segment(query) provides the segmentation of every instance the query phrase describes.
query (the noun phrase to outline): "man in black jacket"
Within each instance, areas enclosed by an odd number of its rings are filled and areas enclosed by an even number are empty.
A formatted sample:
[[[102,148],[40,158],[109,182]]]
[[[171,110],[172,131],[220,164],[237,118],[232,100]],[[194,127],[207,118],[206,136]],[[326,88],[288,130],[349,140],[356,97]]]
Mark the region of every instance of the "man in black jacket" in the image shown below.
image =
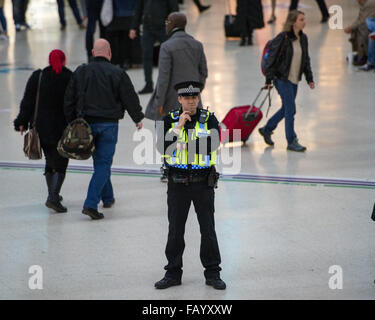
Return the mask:
[[[82,213],[88,215],[93,219],[101,219],[105,216],[97,210],[98,204],[102,199],[104,208],[110,208],[115,202],[110,176],[111,167],[118,135],[118,120],[123,118],[126,109],[139,131],[142,127],[142,120],[144,116],[138,98],[131,81],[126,72],[110,63],[111,51],[109,43],[103,39],[99,39],[94,43],[93,54],[94,60],[87,65],[78,67],[69,84],[65,95],[64,110],[66,118],[69,122],[78,117],[76,108],[78,99],[83,97],[83,112],[85,120],[90,124],[94,138],[95,146],[95,151],[93,155],[94,165],[94,173],[91,179],[86,199]]]
[[[154,43],[158,41],[161,43],[167,39],[165,28],[165,21],[170,13],[178,11],[178,5],[177,0],[138,0],[132,25],[132,28],[129,33],[129,37],[133,40],[136,36],[136,31],[142,23],[143,25],[143,32],[141,40],[142,46],[143,63],[146,85],[139,93],[140,94],[152,93],[153,91],[152,71],[153,61],[153,51]]]

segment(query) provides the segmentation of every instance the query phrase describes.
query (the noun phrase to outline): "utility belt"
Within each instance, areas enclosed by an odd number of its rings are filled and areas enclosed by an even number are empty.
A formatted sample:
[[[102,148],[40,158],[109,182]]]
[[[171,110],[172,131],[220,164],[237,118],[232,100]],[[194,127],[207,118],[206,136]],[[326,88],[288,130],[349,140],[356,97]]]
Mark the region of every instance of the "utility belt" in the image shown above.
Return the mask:
[[[215,166],[211,166],[209,169],[191,170],[187,170],[184,172],[181,170],[177,170],[171,167],[163,168],[164,173],[168,176],[168,180],[174,183],[179,184],[183,184],[188,185],[192,183],[197,183],[206,182],[208,186],[212,187],[217,188],[217,184],[220,175],[216,171]],[[202,170],[204,172],[198,172]]]

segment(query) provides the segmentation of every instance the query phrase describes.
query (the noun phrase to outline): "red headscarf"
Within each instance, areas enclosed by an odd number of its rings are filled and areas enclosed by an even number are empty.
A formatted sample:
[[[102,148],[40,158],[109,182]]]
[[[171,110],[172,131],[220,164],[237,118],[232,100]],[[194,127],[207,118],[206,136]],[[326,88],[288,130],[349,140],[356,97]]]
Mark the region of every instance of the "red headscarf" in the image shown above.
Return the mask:
[[[60,50],[56,49],[54,50],[52,50],[49,55],[49,64],[52,68],[53,70],[56,74],[60,74],[62,71],[62,69],[65,64],[66,58],[64,52]]]

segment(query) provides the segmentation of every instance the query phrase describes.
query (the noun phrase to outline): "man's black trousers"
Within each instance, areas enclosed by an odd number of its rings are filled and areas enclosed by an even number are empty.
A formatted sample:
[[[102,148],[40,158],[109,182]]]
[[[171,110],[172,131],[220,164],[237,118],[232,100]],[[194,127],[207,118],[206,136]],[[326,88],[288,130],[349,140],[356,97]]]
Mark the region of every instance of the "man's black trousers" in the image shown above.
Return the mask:
[[[205,269],[204,274],[206,279],[218,277],[221,270],[219,266],[221,259],[215,230],[214,215],[214,188],[207,185],[207,182],[196,183],[192,183],[186,186],[185,184],[176,184],[169,180],[168,185],[168,194],[167,198],[169,227],[168,240],[165,252],[169,264],[165,268],[167,277],[171,277],[177,279],[181,279],[182,275],[182,267],[183,265],[182,258],[185,246],[184,237],[186,222],[191,203],[193,203],[197,216],[200,228],[201,237],[200,256],[201,262]]]

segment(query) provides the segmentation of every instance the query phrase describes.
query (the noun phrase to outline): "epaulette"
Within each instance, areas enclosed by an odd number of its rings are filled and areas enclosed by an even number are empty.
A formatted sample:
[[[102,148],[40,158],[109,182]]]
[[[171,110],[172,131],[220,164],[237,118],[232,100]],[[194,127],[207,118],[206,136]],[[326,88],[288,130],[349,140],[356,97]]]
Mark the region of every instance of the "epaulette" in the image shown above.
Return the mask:
[[[180,109],[175,109],[177,110],[174,110],[169,113],[170,117],[174,120],[178,120],[180,115]]]

